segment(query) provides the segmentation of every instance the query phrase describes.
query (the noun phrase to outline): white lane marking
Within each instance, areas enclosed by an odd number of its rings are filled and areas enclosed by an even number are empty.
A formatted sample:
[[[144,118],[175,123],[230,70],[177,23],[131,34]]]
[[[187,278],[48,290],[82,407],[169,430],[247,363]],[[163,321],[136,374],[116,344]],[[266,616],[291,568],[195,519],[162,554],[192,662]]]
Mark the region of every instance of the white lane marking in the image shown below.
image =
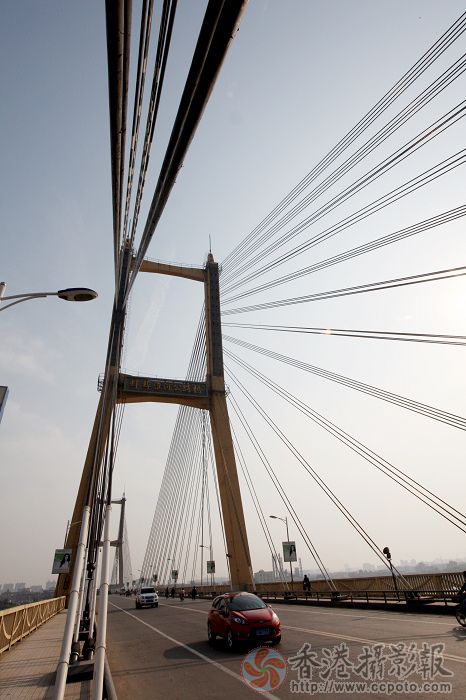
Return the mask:
[[[357,615],[355,614],[334,613],[310,610],[306,607],[306,612],[308,612],[319,615],[319,614],[326,615],[336,615],[352,619]],[[366,616],[357,616],[358,620],[368,619],[387,620],[397,622],[399,618],[373,615]],[[417,622],[434,625],[438,624],[447,626],[451,629],[452,623],[417,620]],[[301,608],[294,606],[279,606],[278,611],[282,607],[288,611],[301,612]],[[191,610],[195,612],[199,612],[204,614],[208,614],[208,611],[196,609],[183,605],[183,609]],[[413,623],[415,617],[414,613],[409,619],[402,619],[400,613],[394,613],[394,614],[400,615],[400,620]],[[162,604],[168,607],[175,607],[170,605]],[[178,610],[182,608],[174,608]]]
[[[333,612],[321,611],[309,606],[306,610],[315,614],[324,615],[340,616],[344,617],[353,618],[357,616],[358,619],[377,619],[394,621],[413,622],[414,618],[418,618],[416,613],[393,612],[393,616],[380,616],[376,614],[370,615],[357,615],[357,609],[353,613]],[[417,619],[417,623],[436,625],[443,625],[451,627],[451,623],[440,621]],[[301,606],[285,605],[280,604],[280,607],[297,612]]]
[[[171,642],[183,648],[204,661],[212,665],[223,672],[241,682],[243,686],[254,692],[257,692],[247,684],[243,678],[238,674],[225,667],[221,664],[211,659],[200,652],[168,635],[140,618],[131,613],[127,610],[120,607],[113,603],[109,604],[131,617],[138,622],[146,626]],[[279,700],[278,696],[272,694],[266,691],[261,691],[260,695],[271,700]]]
[[[382,643],[387,644],[384,640],[375,640],[344,635],[337,632],[327,632],[313,629],[303,628],[281,624],[282,629],[289,629],[289,630],[306,632],[335,639],[339,639],[374,645]],[[442,658],[444,658],[461,663],[466,663],[466,658],[451,654],[444,653]],[[203,614],[208,614],[208,611],[195,609],[187,606],[183,606],[184,609]],[[180,610],[182,608],[177,607],[173,609]],[[165,607],[173,607],[175,606],[165,605]]]
[[[209,611],[196,609],[188,606],[184,605],[181,607],[176,607],[172,605],[162,604],[164,603],[159,603],[161,606],[175,609],[176,610],[188,610],[202,614],[208,615]]]
[[[336,632],[334,633],[326,632],[318,630],[297,627],[285,625],[282,625],[283,628],[302,632],[307,632],[313,634],[349,641],[353,641],[361,643],[374,645],[383,643],[384,644],[388,643],[382,639],[380,640],[375,640],[345,635]],[[448,653],[442,653],[443,658],[462,663],[466,663],[466,658]]]

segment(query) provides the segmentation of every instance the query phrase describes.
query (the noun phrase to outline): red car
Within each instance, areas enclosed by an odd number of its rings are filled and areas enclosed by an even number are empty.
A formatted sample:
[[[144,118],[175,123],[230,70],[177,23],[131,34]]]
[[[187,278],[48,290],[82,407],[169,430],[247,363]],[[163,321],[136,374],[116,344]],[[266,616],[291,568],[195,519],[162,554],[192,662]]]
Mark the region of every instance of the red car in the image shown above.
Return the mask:
[[[245,592],[223,594],[214,599],[208,618],[207,630],[209,643],[213,644],[217,636],[222,637],[225,641],[227,648],[231,649],[239,642],[247,642],[260,643],[268,641],[274,645],[279,643],[281,639],[280,621],[276,613],[255,594]]]

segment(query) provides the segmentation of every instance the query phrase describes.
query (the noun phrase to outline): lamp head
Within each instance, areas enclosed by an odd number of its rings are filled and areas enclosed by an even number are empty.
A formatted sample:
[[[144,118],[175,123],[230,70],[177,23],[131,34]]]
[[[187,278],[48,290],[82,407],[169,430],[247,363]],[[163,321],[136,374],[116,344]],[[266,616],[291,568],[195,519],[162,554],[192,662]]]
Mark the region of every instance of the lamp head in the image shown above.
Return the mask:
[[[97,298],[98,294],[94,290],[86,288],[69,288],[61,290],[57,291],[57,296],[62,299],[69,301],[80,302],[89,301]]]

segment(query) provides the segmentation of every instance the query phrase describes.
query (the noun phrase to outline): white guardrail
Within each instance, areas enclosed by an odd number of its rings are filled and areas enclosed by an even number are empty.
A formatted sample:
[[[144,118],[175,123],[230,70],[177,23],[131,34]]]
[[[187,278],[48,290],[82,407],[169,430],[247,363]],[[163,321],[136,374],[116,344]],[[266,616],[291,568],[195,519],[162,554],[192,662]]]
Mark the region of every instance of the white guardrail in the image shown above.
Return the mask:
[[[59,597],[21,606],[10,608],[0,611],[0,654],[10,649],[13,645],[21,640],[48,620],[62,610],[65,606],[65,597]]]

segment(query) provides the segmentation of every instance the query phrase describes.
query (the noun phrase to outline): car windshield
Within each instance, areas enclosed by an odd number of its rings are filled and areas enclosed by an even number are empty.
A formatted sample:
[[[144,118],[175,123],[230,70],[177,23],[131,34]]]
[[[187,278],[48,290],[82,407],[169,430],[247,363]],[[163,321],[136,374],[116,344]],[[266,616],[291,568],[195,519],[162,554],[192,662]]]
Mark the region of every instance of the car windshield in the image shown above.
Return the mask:
[[[251,594],[243,594],[234,597],[230,599],[229,604],[230,610],[235,611],[242,611],[247,610],[262,609],[268,607],[260,598],[255,595]]]
[[[147,588],[142,588],[141,591],[142,594],[151,593],[155,593],[155,589],[151,587],[145,587]]]

